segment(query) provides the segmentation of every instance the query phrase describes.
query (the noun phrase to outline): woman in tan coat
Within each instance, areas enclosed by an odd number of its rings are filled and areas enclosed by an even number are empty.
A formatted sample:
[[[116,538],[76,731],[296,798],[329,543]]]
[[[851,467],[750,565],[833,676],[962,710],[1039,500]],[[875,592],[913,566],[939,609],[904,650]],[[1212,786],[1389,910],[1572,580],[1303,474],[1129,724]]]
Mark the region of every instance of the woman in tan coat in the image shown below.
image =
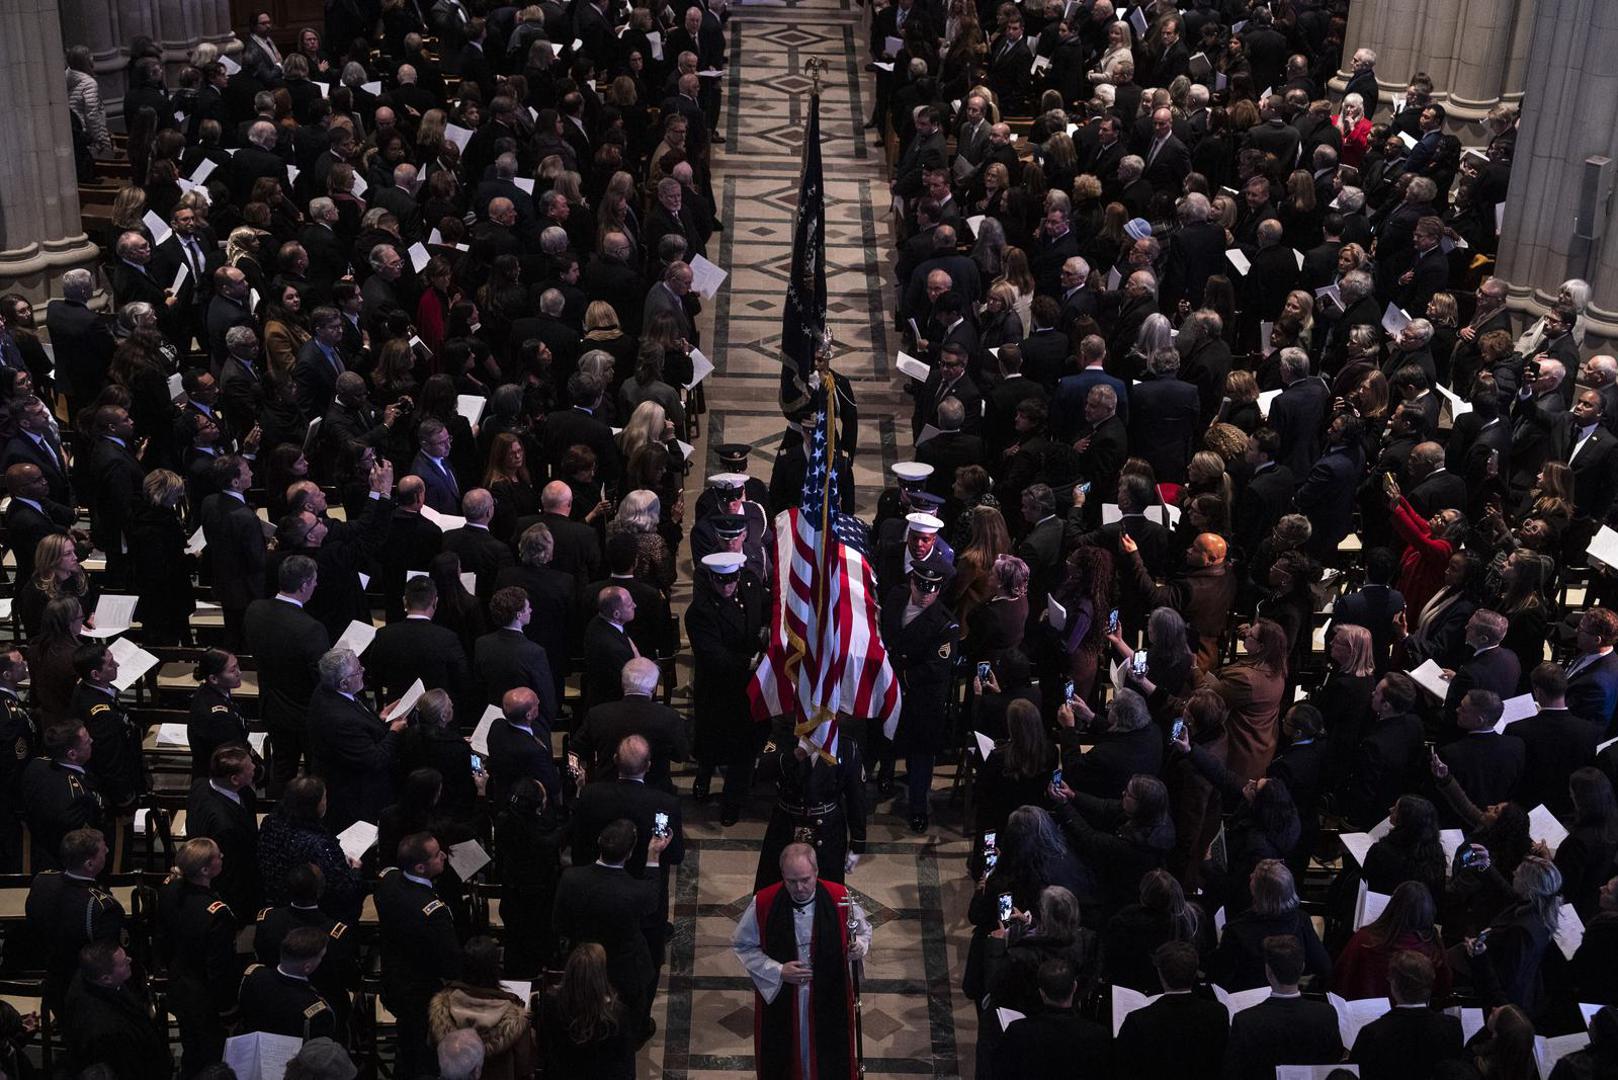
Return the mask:
[[[1287,646],[1285,632],[1276,622],[1261,618],[1240,627],[1238,633],[1245,654],[1240,660],[1221,669],[1215,689],[1227,705],[1228,769],[1244,782],[1264,776],[1277,748],[1279,713],[1285,689]]]
[[[534,1074],[537,1062],[537,1043],[528,1002],[500,986],[500,946],[494,939],[480,935],[469,940],[463,950],[463,979],[450,982],[430,1000],[428,1015],[430,1037],[435,1047],[448,1033],[460,1029],[474,1029],[484,1043],[485,1058],[481,1075],[484,1080],[525,1080]]]

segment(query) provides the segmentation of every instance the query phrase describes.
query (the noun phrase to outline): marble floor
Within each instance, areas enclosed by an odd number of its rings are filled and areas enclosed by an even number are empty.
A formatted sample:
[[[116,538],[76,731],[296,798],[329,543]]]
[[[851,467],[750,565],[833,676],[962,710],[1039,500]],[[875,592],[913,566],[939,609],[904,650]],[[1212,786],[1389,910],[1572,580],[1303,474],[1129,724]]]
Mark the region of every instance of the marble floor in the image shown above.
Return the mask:
[[[874,89],[863,67],[866,14],[850,0],[766,0],[732,7],[723,128],[714,163],[714,189],[725,231],[710,242],[710,257],[731,275],[700,320],[701,339],[716,368],[706,385],[707,406],[687,495],[693,506],[704,475],[713,470],[708,446],[740,441],[753,447],[751,473],[766,478],[783,429],[776,398],[780,323],[810,84],[801,69],[810,56],[828,61],[822,88],[822,146],[827,195],[828,313],[836,345],[835,367],[853,381],[862,413],[855,475],[860,513],[870,515],[887,466],[903,456],[895,441],[895,423],[908,419],[909,406],[892,372],[891,291],[885,165],[862,126]],[[863,985],[863,1024],[867,1076],[971,1077],[976,1018],[958,986],[969,936],[964,916],[969,895],[960,807],[949,792],[954,770],[945,765],[934,784],[932,835],[912,836],[903,802],[881,804],[871,820],[871,852],[848,880],[872,917],[875,938]],[[659,1030],[641,1056],[641,1076],[683,1080],[752,1075],[752,987],[728,948],[730,932],[748,902],[770,799],[760,787],[743,822],[727,830],[717,825],[718,807],[687,805],[685,864],[678,870],[674,914],[676,929],[655,1014]],[[688,704],[682,684],[675,703]]]

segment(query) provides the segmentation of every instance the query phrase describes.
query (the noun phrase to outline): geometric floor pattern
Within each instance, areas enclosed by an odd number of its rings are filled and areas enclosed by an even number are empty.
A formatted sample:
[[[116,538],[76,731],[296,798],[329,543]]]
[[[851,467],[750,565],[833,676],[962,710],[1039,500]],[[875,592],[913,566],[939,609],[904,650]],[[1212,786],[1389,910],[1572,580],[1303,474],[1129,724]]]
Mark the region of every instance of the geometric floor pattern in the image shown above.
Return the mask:
[[[874,92],[864,65],[865,11],[846,0],[771,0],[732,8],[723,135],[714,160],[715,193],[725,230],[710,242],[710,257],[730,275],[699,321],[701,338],[716,370],[706,383],[707,406],[686,502],[693,507],[704,476],[713,470],[707,447],[723,441],[752,445],[751,473],[766,479],[783,429],[776,401],[779,334],[810,81],[802,72],[805,59],[818,56],[829,63],[822,81],[821,122],[827,208],[828,317],[835,343],[834,367],[852,380],[860,407],[860,444],[854,467],[859,511],[869,518],[889,464],[908,454],[910,399],[898,390],[894,372],[886,177],[881,155],[862,128]],[[964,917],[971,886],[965,875],[960,809],[950,800],[951,769],[941,768],[934,787],[932,835],[911,836],[904,805],[882,804],[870,818],[870,854],[848,879],[875,925],[862,988],[866,1076],[971,1078],[976,1019],[959,988],[969,934]],[[752,1076],[752,986],[729,950],[730,933],[749,898],[770,801],[761,786],[739,826],[721,829],[716,806],[686,805],[687,855],[674,883],[674,933],[656,1010],[658,1033],[641,1055],[639,1075],[673,1080]],[[688,791],[688,771],[675,780]],[[687,551],[682,581],[690,581]]]

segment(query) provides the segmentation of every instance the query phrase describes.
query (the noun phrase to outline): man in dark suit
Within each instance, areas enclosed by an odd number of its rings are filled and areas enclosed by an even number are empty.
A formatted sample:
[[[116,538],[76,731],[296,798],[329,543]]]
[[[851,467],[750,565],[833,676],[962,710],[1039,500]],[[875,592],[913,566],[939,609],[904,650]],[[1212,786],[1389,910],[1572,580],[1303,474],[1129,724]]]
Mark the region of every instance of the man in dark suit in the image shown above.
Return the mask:
[[[329,304],[332,300],[332,286],[348,273],[350,265],[349,255],[342,240],[333,229],[339,218],[337,207],[329,198],[319,197],[309,201],[310,220],[299,232],[297,241],[308,256],[308,287],[304,300],[305,305]]]
[[[309,319],[313,337],[301,347],[293,367],[293,378],[298,405],[307,417],[324,416],[333,402],[337,377],[348,368],[339,348],[343,336],[342,317],[335,307],[316,308]]]
[[[1034,483],[1023,490],[1019,510],[1027,529],[1014,552],[1029,568],[1028,594],[1029,625],[1037,625],[1044,612],[1048,594],[1061,583],[1063,523],[1056,513],[1055,494],[1046,483]]]
[[[274,597],[250,602],[243,621],[245,642],[257,662],[262,714],[274,752],[271,790],[277,792],[297,774],[304,748],[306,726],[305,715],[317,684],[316,665],[331,645],[326,627],[303,610],[317,588],[317,564],[307,556],[295,555],[282,560],[277,570],[279,593]]]
[[[483,601],[493,594],[500,571],[515,564],[510,547],[492,534],[488,527],[494,511],[493,495],[486,489],[476,488],[463,495],[460,509],[467,522],[464,527],[444,533],[442,550],[456,553],[460,557],[462,569],[476,574],[476,593]]]
[[[647,842],[645,870],[659,872],[639,879],[628,873],[625,866],[638,845],[638,831],[630,821],[619,819],[602,828],[597,839],[597,862],[565,868],[556,891],[552,923],[562,949],[569,952],[579,944],[598,942],[606,952],[608,976],[621,1001],[626,1034],[636,1043],[650,1027],[648,990],[657,970],[643,929],[648,919],[655,917],[659,905],[658,884],[662,854],[672,841],[671,836],[652,836]]]
[[[1119,473],[1127,457],[1128,437],[1124,422],[1117,414],[1118,397],[1111,386],[1099,385],[1091,388],[1086,396],[1084,408],[1084,422],[1077,428],[1074,449],[1078,452],[1080,474],[1094,485],[1093,490],[1108,491],[1115,490]]]
[[[1301,348],[1282,349],[1280,361],[1283,390],[1270,404],[1267,422],[1280,436],[1280,462],[1288,466],[1295,475],[1307,475],[1320,454],[1331,390],[1322,379],[1309,374],[1309,357]]]
[[[1331,1064],[1340,1060],[1343,1052],[1336,1012],[1328,1003],[1302,999],[1298,986],[1304,970],[1303,947],[1295,937],[1278,935],[1263,940],[1265,972],[1271,987],[1271,997],[1239,1013],[1233,1018],[1226,1048],[1224,1076],[1229,1080],[1273,1080],[1277,1065],[1306,1064]]]
[[[392,700],[403,694],[418,677],[427,690],[445,690],[455,702],[471,706],[469,665],[459,635],[452,630],[433,621],[438,599],[437,589],[429,575],[410,579],[404,587],[404,618],[381,627],[366,652],[370,685],[379,690],[384,700]]]
[[[6,490],[12,495],[4,517],[6,541],[16,560],[17,580],[21,584],[31,580],[34,570],[34,554],[39,541],[50,535],[69,534],[77,519],[77,512],[71,507],[50,498],[48,485],[39,467],[22,462],[8,466],[5,473]]]
[[[97,547],[107,554],[107,574],[110,584],[121,586],[128,582],[127,525],[130,515],[141,498],[145,471],[138,455],[144,448],[136,438],[134,426],[127,411],[115,405],[106,405],[96,410],[92,426],[93,440],[88,448],[80,448],[81,459],[87,456],[89,485],[85,497],[90,509],[91,536]]]
[[[1575,715],[1592,722],[1601,730],[1609,730],[1618,706],[1618,654],[1613,649],[1618,640],[1618,614],[1605,607],[1593,607],[1586,610],[1578,622],[1576,644],[1579,654],[1567,667],[1567,706]]]
[[[1469,617],[1465,631],[1465,653],[1449,661],[1455,664],[1443,711],[1444,719],[1452,724],[1462,699],[1472,689],[1491,691],[1503,700],[1515,696],[1521,678],[1520,663],[1516,653],[1500,645],[1509,629],[1509,620],[1499,613],[1479,607]]]
[[[987,64],[986,82],[1004,108],[1016,113],[1025,105],[1031,80],[1032,50],[1024,32],[1024,27],[1020,15],[1015,15],[1006,21],[1004,31],[990,46]]]
[[[1514,732],[1515,724],[1508,728],[1507,734],[1494,731],[1504,709],[1499,695],[1489,690],[1472,689],[1461,698],[1456,715],[1456,725],[1464,734],[1436,751],[1457,783],[1476,806],[1490,806],[1513,798],[1526,768],[1526,745]]]
[[[1226,247],[1223,229],[1209,220],[1212,210],[1206,196],[1199,193],[1190,193],[1180,200],[1176,211],[1181,227],[1170,235],[1165,273],[1160,294],[1164,307],[1172,311],[1183,298],[1195,308],[1201,306],[1206,280],[1213,274],[1226,272],[1224,268]]]
[[[584,270],[581,285],[590,301],[599,300],[609,303],[617,314],[624,333],[638,337],[642,327],[642,311],[648,288],[644,278],[631,263],[634,247],[622,232],[609,232],[602,237],[598,251],[591,257]]]
[[[1570,820],[1572,807],[1567,778],[1576,769],[1591,763],[1597,745],[1604,737],[1604,726],[1569,708],[1567,675],[1560,665],[1546,660],[1530,673],[1530,685],[1538,710],[1537,714],[1514,723],[1508,730],[1525,744],[1527,753],[1524,773],[1515,797],[1525,806],[1544,805],[1556,815]]]
[[[252,602],[264,596],[267,549],[263,527],[253,508],[246,503],[246,493],[253,481],[250,461],[232,454],[215,457],[209,467],[210,480],[216,491],[204,498],[199,515],[206,545],[205,554],[216,602],[221,606],[225,627],[226,649],[241,649],[245,612]]]
[[[359,658],[346,648],[331,649],[318,662],[319,684],[311,696],[307,712],[307,732],[310,772],[326,781],[328,806],[324,821],[333,832],[340,832],[356,821],[376,821],[383,809],[394,802],[393,776],[403,733],[409,719],[407,715],[392,716],[393,702],[377,714],[359,696],[365,689],[365,673]]]
[[[1348,1061],[1359,1066],[1361,1080],[1396,1080],[1433,1075],[1440,1063],[1462,1057],[1462,1032],[1460,1019],[1432,1008],[1430,1002],[1436,972],[1428,956],[1410,949],[1394,953],[1388,967],[1389,996],[1393,1007],[1387,1013],[1361,1028],[1351,1050]]]
[[[903,199],[919,198],[924,192],[924,171],[946,168],[946,140],[941,127],[943,120],[939,107],[929,105],[916,113],[914,137],[904,146],[894,170],[889,192]]]
[[[1380,106],[1380,86],[1375,72],[1376,54],[1373,49],[1361,48],[1354,52],[1351,62],[1351,76],[1344,87],[1344,98],[1351,94],[1358,94],[1362,97],[1364,116],[1373,119]]]
[[[1237,495],[1232,517],[1237,547],[1247,558],[1252,556],[1283,515],[1291,509],[1298,482],[1290,469],[1277,461],[1280,445],[1280,435],[1270,427],[1262,427],[1248,437],[1245,460],[1250,470]]]
[[[1182,483],[1200,431],[1200,400],[1196,387],[1178,378],[1181,359],[1176,349],[1168,348],[1155,353],[1147,360],[1151,376],[1133,386],[1130,391],[1130,444],[1151,463],[1159,482]]]
[[[1413,679],[1402,672],[1388,672],[1377,684],[1372,693],[1371,706],[1375,718],[1372,726],[1354,753],[1344,803],[1345,816],[1358,828],[1371,828],[1386,815],[1388,807],[1404,792],[1421,789],[1426,762],[1421,721],[1413,713],[1419,691]]]
[[[1412,449],[1406,465],[1406,474],[1409,488],[1407,496],[1412,506],[1425,518],[1447,509],[1465,510],[1468,505],[1467,483],[1460,474],[1449,471],[1445,462],[1445,449],[1440,443],[1428,441],[1419,443]]]
[[[1312,530],[1306,550],[1318,557],[1335,557],[1337,545],[1353,530],[1353,495],[1364,474],[1365,466],[1360,423],[1357,417],[1342,412],[1332,419],[1325,438],[1325,452],[1305,467],[1304,479],[1297,489],[1294,499],[1296,508],[1310,518]]]
[[[488,28],[483,17],[474,16],[466,25],[466,41],[461,50],[459,68],[463,83],[474,82],[485,95],[493,95],[495,88],[495,79],[492,65],[483,50]]]
[[[644,737],[630,734],[621,740],[615,751],[617,778],[592,781],[581,790],[570,824],[572,864],[576,867],[594,864],[601,851],[600,840],[606,829],[614,823],[627,820],[635,827],[636,843],[624,864],[629,876],[656,883],[658,900],[655,910],[648,914],[642,928],[652,960],[652,971],[645,990],[648,1002],[655,993],[658,973],[663,963],[668,929],[669,867],[683,862],[684,849],[680,799],[646,782],[652,754]],[[648,865],[649,844],[653,838],[668,839],[666,849]]]
[[[487,738],[489,799],[501,804],[521,781],[530,779],[540,784],[553,799],[561,793],[561,784],[551,747],[552,723],[542,714],[539,696],[527,687],[518,686],[507,691],[498,704],[501,715],[490,723]]]
[[[617,445],[611,427],[596,416],[595,411],[600,408],[605,390],[601,378],[583,370],[574,372],[568,379],[567,388],[571,409],[552,411],[546,418],[545,433],[546,457],[553,462],[561,462],[573,445],[585,445],[596,454],[596,476],[604,478],[617,476],[621,467]]]
[[[1155,109],[1152,115],[1152,139],[1143,156],[1145,165],[1143,176],[1155,191],[1179,193],[1180,186],[1191,170],[1190,152],[1173,131],[1173,112],[1167,108]]]
[[[979,436],[965,433],[960,429],[965,419],[965,409],[960,401],[952,397],[945,397],[939,404],[937,410],[938,433],[916,445],[915,460],[934,466],[934,471],[928,482],[928,491],[948,501],[952,496],[952,489],[957,469],[963,465],[978,464],[985,460],[983,440]]]
[[[646,775],[646,784],[672,794],[674,790],[670,777],[670,762],[688,760],[689,743],[683,718],[675,711],[655,699],[660,673],[656,662],[643,657],[632,659],[624,665],[622,677],[623,697],[617,701],[603,703],[592,708],[574,734],[570,746],[595,780],[618,778],[615,760],[616,747],[631,734],[643,738],[650,749],[650,762]]]
[[[152,267],[152,246],[141,232],[125,232],[119,236],[115,244],[115,258],[106,265],[106,273],[113,290],[114,301],[120,308],[131,302],[144,302],[152,305],[161,323],[177,329],[174,318],[183,312],[178,299],[168,292],[169,282],[160,281]]]
[[[1119,1027],[1115,1049],[1118,1061],[1127,1062],[1132,1075],[1142,1080],[1219,1080],[1229,1028],[1229,1015],[1221,1003],[1192,994],[1199,964],[1195,946],[1187,942],[1171,942],[1158,946],[1150,958],[1163,992],[1156,1002],[1128,1013]]]
[[[583,585],[598,578],[601,572],[602,560],[600,541],[593,527],[572,518],[573,502],[572,490],[564,481],[552,480],[541,490],[541,512],[537,515],[519,518],[514,531],[519,539],[533,524],[544,524],[550,532],[552,540],[552,554],[548,565],[552,568],[571,574]]]
[[[473,677],[482,690],[483,704],[500,704],[509,690],[518,687],[529,687],[539,696],[546,725],[554,725],[559,715],[559,701],[556,695],[556,684],[544,649],[529,640],[523,631],[533,613],[527,594],[521,587],[509,586],[495,591],[489,601],[490,621],[498,628],[478,638],[473,649]]]
[[[603,590],[598,597],[596,612],[585,628],[583,643],[586,678],[586,702],[590,708],[606,702],[618,700],[622,695],[622,671],[627,662],[641,654],[625,628],[635,618],[636,608],[634,599],[626,589],[614,586]]]
[[[50,303],[46,310],[46,321],[50,339],[56,354],[56,368],[58,379],[68,398],[70,413],[74,415],[92,401],[106,381],[107,370],[116,344],[112,334],[110,318],[90,309],[88,305],[96,287],[94,276],[86,269],[73,269],[63,274],[61,280],[63,298]]]
[[[410,474],[420,479],[424,486],[424,503],[438,513],[454,516],[462,509],[461,487],[450,458],[452,435],[447,426],[435,418],[428,417],[421,422],[417,430],[420,449],[411,465]]]
[[[1086,1074],[1099,1077],[1114,1075],[1113,1051],[1106,1028],[1094,1021],[1079,1017],[1072,1007],[1077,985],[1073,963],[1065,957],[1052,957],[1039,964],[1036,975],[1040,1007],[1008,1025],[993,1054],[994,1075],[1039,1080],[1062,1080],[1073,1075],[1075,1061],[1083,1061]]]
[[[916,391],[916,400],[911,422],[913,438],[919,436],[923,428],[930,424],[938,428],[938,407],[947,398],[953,398],[961,404],[963,416],[962,431],[975,434],[981,424],[981,397],[975,383],[966,373],[968,362],[968,350],[963,346],[951,343],[943,348],[927,379]]]
[[[387,620],[394,621],[403,618],[406,575],[409,571],[425,571],[442,548],[442,529],[422,515],[426,485],[420,477],[407,475],[400,478],[397,489],[397,501],[388,535],[388,540],[381,553],[382,578],[380,585],[383,593]]]
[[[238,206],[244,206],[249,200],[252,187],[256,180],[267,177],[276,179],[285,194],[290,195],[286,161],[277,152],[278,130],[275,124],[267,120],[253,122],[248,131],[248,145],[242,147],[232,156],[227,170],[232,202]]]
[[[517,560],[498,570],[492,589],[516,586],[525,590],[531,604],[532,616],[525,631],[529,638],[545,650],[560,698],[562,680],[568,672],[572,646],[578,623],[580,582],[576,576],[553,566],[554,540],[549,527],[537,521],[520,529],[516,537]]]

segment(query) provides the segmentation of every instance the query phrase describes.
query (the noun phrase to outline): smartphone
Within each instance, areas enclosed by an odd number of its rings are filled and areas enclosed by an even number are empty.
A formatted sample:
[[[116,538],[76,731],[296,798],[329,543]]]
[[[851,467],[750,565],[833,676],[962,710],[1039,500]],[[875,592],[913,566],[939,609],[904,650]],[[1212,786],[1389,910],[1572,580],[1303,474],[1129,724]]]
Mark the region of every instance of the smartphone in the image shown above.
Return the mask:
[[[1052,788],[1059,787],[1063,782],[1063,769],[1059,766],[1053,770],[1051,781]]]
[[[977,664],[977,677],[981,680],[987,680],[989,676],[991,668],[991,662],[983,661]]]
[[[1092,488],[1092,482],[1087,481],[1078,485],[1079,492],[1085,495],[1088,495]]]
[[[1474,866],[1481,862],[1483,858],[1482,854],[1468,847],[1467,851],[1461,852],[1460,863],[1461,868],[1466,868]]]
[[[478,773],[483,771],[483,758],[479,755],[473,752],[470,756],[472,772]]]
[[[1119,629],[1119,609],[1112,609],[1109,613],[1106,628],[1106,634],[1116,634]]]
[[[653,835],[661,837],[670,835],[670,824],[669,815],[665,812],[660,811],[655,813],[654,818]]]
[[[1146,652],[1140,651],[1134,654],[1131,661],[1131,671],[1136,676],[1142,676],[1146,675],[1148,658]]]
[[[1001,893],[998,898],[998,914],[1000,923],[1006,923],[1011,917],[1013,909],[1013,901],[1012,894],[1008,893]]]
[[[1489,928],[1484,928],[1477,933],[1475,940],[1476,945],[1480,947],[1484,946],[1491,931]]]
[[[1074,699],[1075,693],[1075,685],[1072,679],[1067,679],[1064,684],[1064,701],[1070,701]]]
[[[581,763],[579,757],[575,752],[567,752],[567,763],[570,771],[579,771],[581,768]]]
[[[1171,738],[1176,741],[1182,738],[1186,731],[1185,721],[1181,718],[1176,718],[1171,728]]]
[[[998,861],[998,851],[992,848],[985,851],[984,856],[984,876],[986,877],[996,869]]]

